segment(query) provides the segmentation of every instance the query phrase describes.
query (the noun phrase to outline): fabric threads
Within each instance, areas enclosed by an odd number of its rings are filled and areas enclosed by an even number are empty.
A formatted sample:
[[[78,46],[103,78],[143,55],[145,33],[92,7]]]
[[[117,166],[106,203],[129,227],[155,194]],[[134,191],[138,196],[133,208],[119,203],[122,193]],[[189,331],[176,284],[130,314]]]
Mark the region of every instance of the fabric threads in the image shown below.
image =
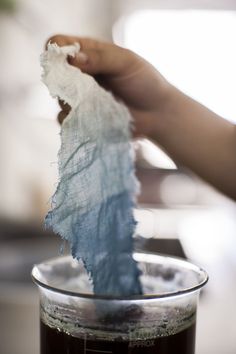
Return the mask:
[[[139,280],[140,271],[132,257],[133,247],[133,236],[136,224],[133,214],[133,208],[135,204],[138,185],[134,172],[133,152],[130,141],[130,131],[131,117],[126,107],[115,99],[111,94],[98,85],[93,78],[67,63],[67,55],[75,55],[79,50],[79,44],[60,48],[55,44],[48,44],[48,50],[41,55],[41,63],[44,70],[43,79],[53,97],[58,97],[70,105],[71,110],[62,125],[61,134],[61,147],[58,156],[59,180],[56,191],[52,199],[52,208],[46,217],[45,225],[70,243],[72,256],[82,260],[93,282],[95,294],[122,296],[136,295],[142,292]]]

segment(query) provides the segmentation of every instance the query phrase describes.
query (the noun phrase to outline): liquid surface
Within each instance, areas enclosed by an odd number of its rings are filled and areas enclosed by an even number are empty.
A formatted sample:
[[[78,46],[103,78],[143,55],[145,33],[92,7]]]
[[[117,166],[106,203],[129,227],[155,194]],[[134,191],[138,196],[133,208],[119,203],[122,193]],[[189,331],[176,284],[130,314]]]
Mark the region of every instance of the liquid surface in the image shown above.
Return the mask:
[[[41,322],[41,354],[103,354],[101,353],[110,354],[194,354],[195,342],[195,323],[186,329],[176,334],[164,337],[142,340],[136,340],[130,337],[130,341],[118,341],[92,340],[87,338],[85,334],[83,338],[74,337],[50,327]]]

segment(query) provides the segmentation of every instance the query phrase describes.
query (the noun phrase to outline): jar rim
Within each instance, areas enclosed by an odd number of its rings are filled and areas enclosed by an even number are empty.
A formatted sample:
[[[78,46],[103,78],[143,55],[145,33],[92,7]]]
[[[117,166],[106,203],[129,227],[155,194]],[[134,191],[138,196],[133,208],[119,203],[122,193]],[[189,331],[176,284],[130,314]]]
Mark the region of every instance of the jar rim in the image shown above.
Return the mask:
[[[143,262],[155,264],[159,263],[161,259],[163,264],[177,264],[184,269],[192,271],[197,274],[201,275],[201,281],[195,283],[195,285],[178,290],[172,291],[156,294],[147,294],[126,296],[122,296],[100,295],[89,293],[82,293],[75,291],[63,289],[48,284],[40,279],[39,271],[39,267],[42,265],[73,258],[70,256],[64,256],[52,258],[46,261],[36,265],[32,268],[31,276],[34,283],[41,288],[49,290],[55,293],[83,299],[113,301],[111,300],[126,301],[138,301],[156,299],[156,300],[161,299],[167,298],[178,297],[182,295],[186,295],[200,290],[208,281],[209,277],[206,271],[200,267],[188,261],[178,257],[169,256],[156,253],[146,253],[136,252],[132,255],[137,262]]]

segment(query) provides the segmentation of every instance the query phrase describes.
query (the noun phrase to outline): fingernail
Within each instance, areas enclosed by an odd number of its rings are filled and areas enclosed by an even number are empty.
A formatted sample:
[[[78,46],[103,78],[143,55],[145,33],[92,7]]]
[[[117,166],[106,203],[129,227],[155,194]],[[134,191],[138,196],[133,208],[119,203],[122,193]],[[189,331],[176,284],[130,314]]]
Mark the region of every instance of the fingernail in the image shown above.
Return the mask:
[[[83,52],[80,52],[76,54],[76,59],[79,64],[87,64],[88,62],[88,55]]]

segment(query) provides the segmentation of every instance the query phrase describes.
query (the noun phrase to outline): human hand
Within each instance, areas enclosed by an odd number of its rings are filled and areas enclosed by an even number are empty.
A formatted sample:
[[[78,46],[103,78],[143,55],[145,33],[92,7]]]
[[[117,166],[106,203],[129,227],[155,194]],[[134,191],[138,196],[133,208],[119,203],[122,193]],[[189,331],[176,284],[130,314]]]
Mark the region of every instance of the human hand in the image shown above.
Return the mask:
[[[189,168],[201,177],[232,198],[236,199],[235,181],[236,177],[235,149],[236,133],[235,125],[221,118],[168,83],[152,65],[131,51],[112,44],[86,38],[58,35],[51,38],[51,42],[56,42],[59,46],[70,45],[78,41],[82,49],[75,58],[67,58],[70,64],[93,76],[103,87],[113,92],[115,96],[126,104],[134,119],[135,136],[146,136],[159,144],[176,160]],[[59,120],[62,121],[68,113],[70,107],[61,103],[62,111],[59,115]]]
[[[48,40],[52,43],[56,43],[60,46],[73,44],[79,42],[81,49],[79,53],[74,57],[68,57],[68,62],[72,65],[79,68],[84,72],[91,75],[106,89],[113,92],[115,96],[126,104],[134,118],[135,132],[135,136],[144,135],[152,137],[155,125],[155,116],[163,103],[168,92],[169,84],[152,65],[136,54],[131,51],[112,44],[92,39],[60,35],[55,35]],[[59,101],[62,110],[59,114],[58,118],[61,123],[71,108]]]

